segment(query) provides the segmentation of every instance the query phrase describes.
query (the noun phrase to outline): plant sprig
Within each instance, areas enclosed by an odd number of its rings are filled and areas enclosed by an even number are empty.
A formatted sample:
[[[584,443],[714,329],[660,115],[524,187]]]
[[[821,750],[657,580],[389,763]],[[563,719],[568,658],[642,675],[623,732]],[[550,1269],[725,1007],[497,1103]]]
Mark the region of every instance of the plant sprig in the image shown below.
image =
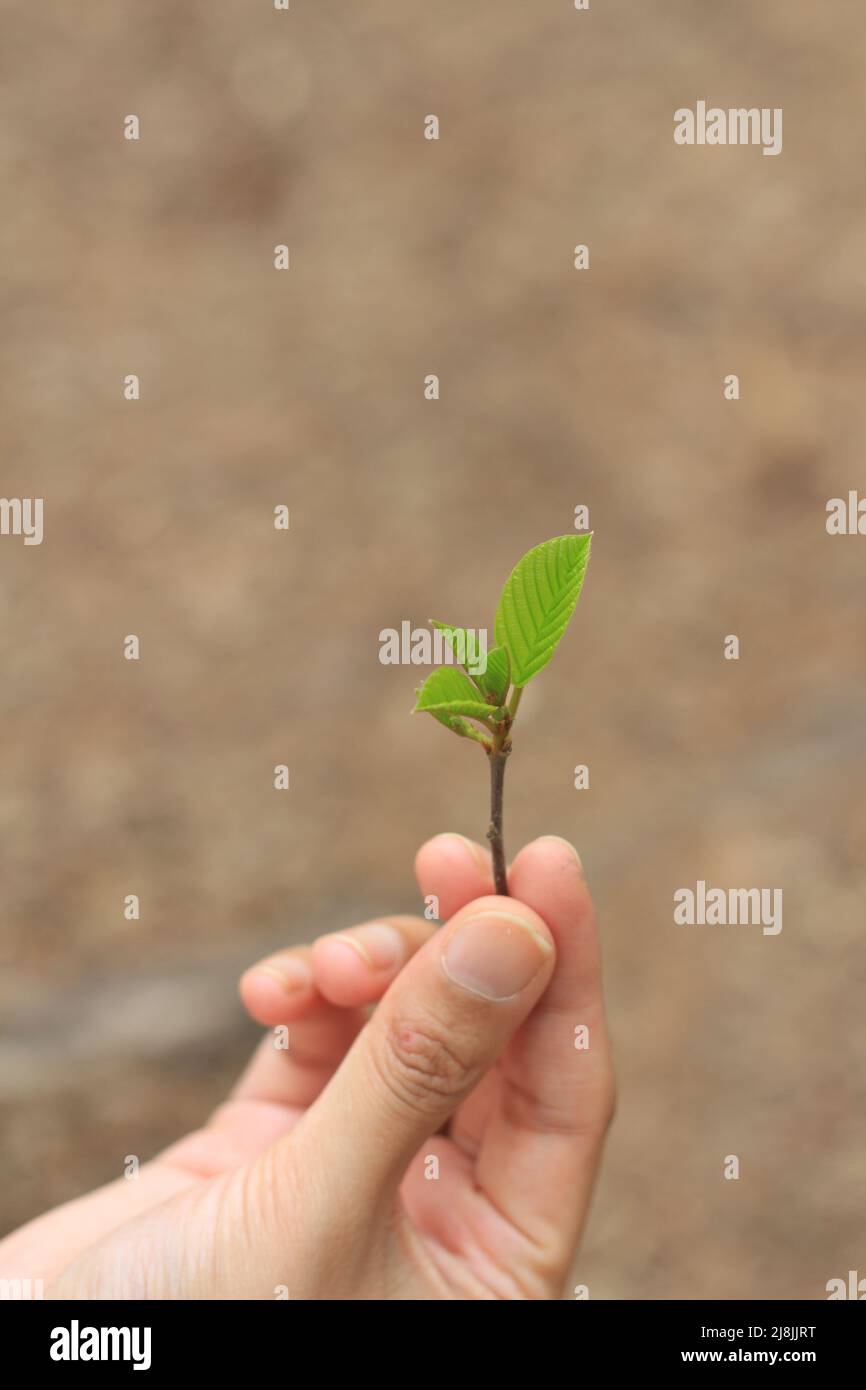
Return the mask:
[[[472,631],[431,620],[452,647],[459,666],[443,666],[432,672],[420,687],[414,712],[427,712],[457,735],[482,744],[490,764],[491,814],[487,837],[491,845],[495,892],[508,895],[503,832],[503,793],[505,765],[512,748],[512,728],[525,686],[547,666],[566,630],[580,595],[589,558],[591,539],[590,533],[555,537],[528,551],[514,567],[501,593],[495,620],[495,646],[487,653],[485,664],[479,642]]]

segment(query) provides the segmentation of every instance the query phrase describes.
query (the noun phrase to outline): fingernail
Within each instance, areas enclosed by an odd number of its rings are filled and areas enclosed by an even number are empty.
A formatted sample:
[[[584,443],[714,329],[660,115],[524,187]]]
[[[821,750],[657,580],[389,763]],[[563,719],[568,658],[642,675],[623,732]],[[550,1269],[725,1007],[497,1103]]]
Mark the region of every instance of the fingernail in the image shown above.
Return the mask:
[[[550,943],[528,922],[518,916],[502,912],[476,915],[467,919],[455,930],[446,944],[442,957],[443,969],[452,982],[471,992],[492,1000],[504,1000],[519,994],[532,980],[553,951]]]
[[[576,848],[566,839],[560,836],[551,834],[540,837],[541,839],[555,842],[561,845],[568,850],[579,867],[583,870],[582,862],[579,854]]]
[[[255,967],[256,971],[268,975],[275,980],[288,992],[293,992],[310,987],[313,982],[312,972],[306,964],[298,960],[277,963],[271,962]]]
[[[403,941],[398,931],[390,925],[377,923],[363,926],[356,929],[351,933],[335,933],[328,936],[326,940],[338,942],[350,948],[373,970],[382,970],[393,966],[403,958]]]
[[[466,848],[470,853],[477,864],[485,870],[489,870],[489,861],[480,847],[468,838],[456,832],[445,832],[435,837],[442,840],[454,840]]]

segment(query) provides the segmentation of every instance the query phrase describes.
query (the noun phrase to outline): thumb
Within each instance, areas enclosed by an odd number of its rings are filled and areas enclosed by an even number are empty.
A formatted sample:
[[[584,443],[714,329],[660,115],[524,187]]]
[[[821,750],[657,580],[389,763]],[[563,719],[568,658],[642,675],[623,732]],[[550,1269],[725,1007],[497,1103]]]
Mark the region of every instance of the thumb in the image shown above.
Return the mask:
[[[514,1032],[529,1014],[549,982],[554,964],[554,943],[546,924],[534,910],[511,898],[487,896],[466,905],[412,958],[390,987],[332,1079],[291,1136],[297,1162],[314,1164],[334,1196],[329,1178],[337,1178],[342,1199],[371,1214],[391,1200],[412,1158],[426,1139],[440,1129],[497,1058]]]

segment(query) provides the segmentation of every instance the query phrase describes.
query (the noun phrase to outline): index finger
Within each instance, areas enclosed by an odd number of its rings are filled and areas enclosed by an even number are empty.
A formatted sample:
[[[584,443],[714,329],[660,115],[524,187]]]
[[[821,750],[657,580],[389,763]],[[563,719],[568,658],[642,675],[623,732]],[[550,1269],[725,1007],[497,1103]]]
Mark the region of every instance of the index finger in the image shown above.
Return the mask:
[[[463,907],[478,898],[495,893],[489,852],[473,841],[461,835],[449,832],[438,835],[427,841],[418,852],[415,862],[415,871],[421,892],[425,899],[432,894],[436,899],[436,917],[442,921],[448,920]]]
[[[500,1058],[500,1092],[489,1116],[476,1163],[476,1182],[518,1229],[533,1236],[565,1275],[583,1224],[614,1102],[613,1071],[602,996],[600,951],[595,916],[580,859],[569,843],[550,835],[531,843],[516,856],[508,881],[514,896],[534,909],[547,924],[556,943],[556,968],[546,992]]]

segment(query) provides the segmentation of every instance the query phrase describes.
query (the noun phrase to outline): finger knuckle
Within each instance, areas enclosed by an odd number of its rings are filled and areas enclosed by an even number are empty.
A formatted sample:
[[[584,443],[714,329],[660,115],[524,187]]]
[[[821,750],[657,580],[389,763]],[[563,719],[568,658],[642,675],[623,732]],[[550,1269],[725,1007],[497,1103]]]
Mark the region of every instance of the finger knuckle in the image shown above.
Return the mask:
[[[509,1067],[506,1062],[500,1069],[501,1083],[500,1106],[509,1123],[519,1129],[574,1138],[602,1139],[614,1118],[616,1098],[614,1073],[608,1064],[603,1064],[592,1079],[584,1083],[577,1093],[569,1084],[553,1085],[549,1076],[546,1086],[539,1088],[536,1082],[527,1080],[519,1068]]]
[[[375,1058],[381,1080],[400,1105],[424,1112],[441,1107],[442,1101],[457,1098],[476,1081],[476,1070],[467,1056],[465,1047],[451,1035],[445,1026],[430,1019],[397,1017],[389,1021],[381,1036],[381,1044]]]

